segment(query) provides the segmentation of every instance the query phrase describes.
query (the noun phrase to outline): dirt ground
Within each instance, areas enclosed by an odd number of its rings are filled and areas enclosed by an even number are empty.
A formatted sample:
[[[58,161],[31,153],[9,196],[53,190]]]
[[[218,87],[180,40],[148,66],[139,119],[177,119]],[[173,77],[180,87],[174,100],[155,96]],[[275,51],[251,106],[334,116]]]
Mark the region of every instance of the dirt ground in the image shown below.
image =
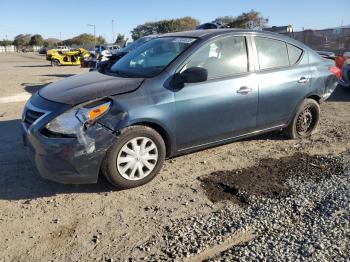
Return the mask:
[[[327,103],[322,104],[322,117],[318,133],[311,138],[303,141],[287,140],[279,133],[268,134],[168,160],[157,178],[143,187],[122,191],[115,191],[103,178],[96,185],[63,185],[43,180],[29,161],[22,145],[20,130],[21,112],[27,98],[39,88],[48,83],[76,74],[88,72],[78,67],[51,67],[44,57],[34,54],[0,54],[0,216],[0,261],[132,261],[147,260],[148,249],[139,248],[152,238],[161,246],[162,238],[166,225],[179,218],[184,218],[195,215],[205,215],[222,208],[225,202],[219,201],[211,202],[202,186],[202,179],[197,179],[213,173],[226,175],[225,170],[245,169],[257,165],[260,159],[289,157],[297,153],[312,155],[336,155],[350,148],[350,93],[338,88]],[[153,253],[162,253],[161,248],[157,249],[157,244]],[[259,179],[255,179],[253,183],[259,183]],[[263,190],[264,185],[258,189]]]

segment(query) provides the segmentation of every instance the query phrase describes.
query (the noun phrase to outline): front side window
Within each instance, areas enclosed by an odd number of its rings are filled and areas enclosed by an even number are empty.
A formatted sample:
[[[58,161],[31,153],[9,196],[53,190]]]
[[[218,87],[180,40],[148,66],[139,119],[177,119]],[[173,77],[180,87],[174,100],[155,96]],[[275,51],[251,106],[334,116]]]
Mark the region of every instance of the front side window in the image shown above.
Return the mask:
[[[282,67],[289,66],[289,60],[286,43],[282,41],[266,38],[260,37],[256,37],[255,40],[260,68],[260,70],[270,69]]]
[[[244,36],[233,36],[231,37],[221,38],[203,46],[190,58],[190,62],[187,64],[183,70],[192,67],[200,67],[204,68],[208,70],[208,79],[230,76],[231,75],[239,74],[248,72],[248,62],[246,44]]]
[[[168,66],[172,61],[192,44],[197,39],[193,38],[173,37],[164,37],[158,38],[149,41],[129,53],[123,57],[113,65],[110,71],[118,75],[128,77],[145,77],[147,78],[156,76]]]

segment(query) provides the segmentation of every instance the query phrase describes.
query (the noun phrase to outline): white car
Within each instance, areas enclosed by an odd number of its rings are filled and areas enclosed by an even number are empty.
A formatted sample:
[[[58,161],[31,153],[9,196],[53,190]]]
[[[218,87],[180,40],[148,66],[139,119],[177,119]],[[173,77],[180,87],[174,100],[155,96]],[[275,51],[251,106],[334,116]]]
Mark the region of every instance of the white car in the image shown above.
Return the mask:
[[[67,46],[59,46],[56,48],[57,52],[66,52],[70,51],[70,48]]]
[[[106,47],[106,51],[107,49],[111,54],[115,54],[119,52],[118,51],[122,48],[118,45],[107,45]]]

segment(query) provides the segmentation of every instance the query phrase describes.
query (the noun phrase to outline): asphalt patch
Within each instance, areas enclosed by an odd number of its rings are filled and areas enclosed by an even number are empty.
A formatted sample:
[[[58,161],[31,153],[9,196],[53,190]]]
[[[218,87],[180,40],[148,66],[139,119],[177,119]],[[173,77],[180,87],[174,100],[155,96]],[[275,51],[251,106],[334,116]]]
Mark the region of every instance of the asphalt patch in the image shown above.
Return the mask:
[[[248,168],[226,171],[218,171],[202,177],[197,178],[201,181],[201,185],[209,199],[215,203],[221,201],[228,200],[240,205],[245,206],[249,205],[249,199],[251,196],[272,198],[277,199],[284,198],[296,193],[297,189],[289,187],[285,180],[289,179],[298,179],[302,181],[311,181],[316,183],[333,175],[345,172],[341,157],[327,156],[321,156],[317,155],[313,156],[298,153],[292,156],[285,157],[278,159],[262,159],[258,164]]]

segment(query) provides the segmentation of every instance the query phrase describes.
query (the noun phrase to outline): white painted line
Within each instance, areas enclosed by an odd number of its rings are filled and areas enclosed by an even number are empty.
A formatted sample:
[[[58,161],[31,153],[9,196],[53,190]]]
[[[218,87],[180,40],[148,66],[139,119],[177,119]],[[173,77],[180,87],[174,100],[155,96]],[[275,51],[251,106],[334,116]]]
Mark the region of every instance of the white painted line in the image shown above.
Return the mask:
[[[31,96],[31,94],[26,92],[25,92],[14,95],[4,97],[0,97],[0,104],[10,103],[19,102],[27,101]]]

